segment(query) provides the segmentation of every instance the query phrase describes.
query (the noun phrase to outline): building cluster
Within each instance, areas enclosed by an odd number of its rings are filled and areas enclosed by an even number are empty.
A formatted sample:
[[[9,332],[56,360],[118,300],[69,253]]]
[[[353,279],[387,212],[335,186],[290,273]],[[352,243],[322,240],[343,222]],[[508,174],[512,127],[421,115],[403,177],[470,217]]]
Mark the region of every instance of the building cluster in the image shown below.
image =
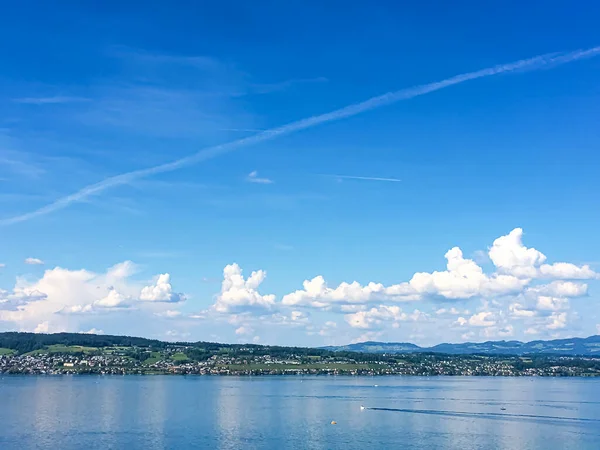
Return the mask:
[[[599,360],[568,357],[550,359],[543,364],[535,364],[526,358],[510,357],[439,355],[391,355],[385,360],[377,359],[373,361],[363,358],[359,361],[349,357],[340,357],[333,354],[326,356],[302,356],[291,353],[283,356],[265,355],[250,355],[214,354],[195,360],[188,358],[184,349],[166,349],[152,352],[148,350],[132,348],[130,352],[122,351],[99,351],[92,354],[66,354],[39,351],[21,355],[9,354],[0,356],[0,373],[9,374],[186,374],[209,375],[315,375],[323,374],[340,375],[396,375],[429,376],[443,375],[456,376],[600,376],[600,364]]]

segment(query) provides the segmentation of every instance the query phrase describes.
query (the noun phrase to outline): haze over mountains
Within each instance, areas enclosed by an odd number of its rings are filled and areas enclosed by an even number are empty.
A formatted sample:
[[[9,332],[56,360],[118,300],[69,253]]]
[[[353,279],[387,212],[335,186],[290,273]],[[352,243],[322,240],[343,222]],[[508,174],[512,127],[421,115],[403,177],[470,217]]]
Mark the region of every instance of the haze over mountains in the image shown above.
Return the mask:
[[[481,343],[460,343],[456,344],[446,343],[439,344],[432,347],[421,347],[411,343],[390,343],[370,341],[342,346],[330,346],[322,348],[334,351],[349,351],[371,353],[405,353],[428,352],[450,354],[508,354],[512,355],[531,354],[556,354],[573,355],[600,356],[600,334],[586,338],[573,338],[544,341],[540,340],[528,342],[514,341],[489,341]]]

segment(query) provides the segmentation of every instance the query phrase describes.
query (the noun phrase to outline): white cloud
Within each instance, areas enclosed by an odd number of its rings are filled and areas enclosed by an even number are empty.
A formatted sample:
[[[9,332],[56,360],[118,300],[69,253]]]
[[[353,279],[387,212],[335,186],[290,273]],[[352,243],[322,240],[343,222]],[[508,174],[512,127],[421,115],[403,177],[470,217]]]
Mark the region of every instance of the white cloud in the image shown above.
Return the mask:
[[[525,308],[522,304],[518,303],[514,303],[509,306],[509,311],[512,316],[517,317],[533,317],[537,315],[537,311]]]
[[[83,332],[85,334],[93,334],[100,335],[104,334],[104,331],[100,329],[92,328],[88,330]]]
[[[114,289],[110,289],[108,294],[104,297],[99,300],[94,302],[93,306],[101,308],[114,308],[125,307],[132,300],[121,294]]]
[[[179,311],[175,310],[166,310],[166,311],[155,313],[156,316],[168,318],[176,318],[181,316],[183,314]]]
[[[139,300],[151,302],[160,302],[177,303],[185,300],[185,295],[180,293],[176,293],[172,291],[172,287],[170,283],[170,275],[166,273],[158,276],[155,284],[143,288],[140,294]]]
[[[290,306],[309,306],[315,308],[328,309],[334,304],[361,304],[379,301],[399,302],[421,300],[427,297],[441,297],[454,300],[466,299],[478,296],[497,295],[503,295],[521,291],[528,282],[510,275],[501,275],[494,274],[490,276],[484,274],[482,268],[470,259],[464,259],[460,248],[455,247],[446,253],[447,265],[447,270],[430,273],[423,272],[414,274],[410,281],[386,287],[382,284],[371,282],[364,286],[355,281],[351,283],[341,283],[337,288],[329,288],[322,275],[303,282],[303,290],[296,291],[283,297],[282,304]]]
[[[446,308],[441,308],[435,311],[436,316],[437,315],[458,315],[462,313],[457,309],[453,307],[452,307],[448,309]],[[468,314],[468,311],[463,313]]]
[[[245,336],[254,334],[254,329],[249,326],[245,325],[247,326],[241,326],[235,330],[235,334],[239,336]]]
[[[487,311],[483,311],[478,313],[471,316],[468,321],[469,325],[477,327],[490,327],[496,325],[496,320],[495,320],[492,312]]]
[[[569,309],[569,300],[565,298],[561,298],[545,296],[539,296],[537,300],[537,309],[544,311],[557,311]]]
[[[524,278],[587,279],[593,279],[598,276],[588,265],[578,266],[571,263],[559,262],[551,264],[544,264],[547,258],[543,253],[533,248],[528,248],[522,244],[523,229],[517,227],[507,235],[497,238],[493,244],[489,251],[489,257],[497,268],[499,272],[505,273]]]
[[[25,264],[32,265],[42,265],[45,263],[41,259],[29,257],[24,260]]]
[[[47,322],[49,331],[53,332],[66,330],[79,331],[79,322],[84,319],[79,317],[87,314],[118,310],[144,304],[138,301],[143,286],[129,279],[136,266],[129,262],[124,262],[111,267],[104,273],[96,273],[85,270],[70,270],[58,267],[46,270],[41,278],[33,282],[23,279],[18,279],[12,292],[0,291],[0,321],[15,323],[21,331],[32,331]],[[159,289],[162,283],[158,283]]]
[[[596,333],[600,335],[600,324],[597,324],[596,327]]]
[[[384,321],[394,321],[405,320],[407,316],[403,313],[401,308],[397,306],[390,306],[380,305],[382,306],[365,311],[360,311],[353,314],[349,314],[345,316],[345,320],[351,327],[356,328],[368,329],[379,325]]]
[[[257,171],[253,171],[246,176],[246,181],[253,183],[264,184],[272,184],[273,182],[271,179],[258,177],[258,173]]]
[[[228,313],[250,309],[271,309],[275,303],[275,295],[262,295],[258,292],[258,288],[266,277],[266,272],[261,270],[252,272],[250,276],[245,280],[242,274],[242,270],[239,265],[234,263],[225,267],[223,273],[223,279],[221,291],[217,298],[213,308],[217,313]]]
[[[353,328],[369,329],[379,327],[385,322],[394,322],[397,328],[398,322],[405,321],[411,321],[415,322],[419,321],[428,320],[429,316],[416,308],[411,314],[404,313],[400,307],[393,306],[380,305],[367,310],[345,315],[345,321]]]
[[[548,323],[546,326],[547,329],[552,330],[556,330],[565,328],[567,324],[567,315],[564,311],[559,313],[555,312],[548,318]]]
[[[36,333],[48,333],[49,331],[49,322],[47,321],[45,321],[40,323],[34,328],[33,332]]]
[[[529,288],[526,290],[526,294],[530,293],[535,294],[559,297],[579,297],[587,295],[588,285],[584,283],[576,283],[569,281],[555,281],[546,285],[540,285]]]
[[[6,266],[6,264],[2,263],[0,263],[0,269],[7,267]]]
[[[459,326],[465,326],[469,321],[463,317],[458,317],[456,321],[455,320],[454,325]]]
[[[592,279],[597,278],[598,274],[591,269],[589,265],[577,266],[571,263],[560,262],[550,265],[544,264],[539,268],[540,276],[545,278],[568,279]]]
[[[488,254],[494,265],[502,272],[525,278],[532,278],[536,276],[536,271],[535,267],[545,262],[546,258],[544,254],[533,248],[527,248],[522,243],[523,230],[520,228],[516,228],[507,235],[497,238],[490,249]]]

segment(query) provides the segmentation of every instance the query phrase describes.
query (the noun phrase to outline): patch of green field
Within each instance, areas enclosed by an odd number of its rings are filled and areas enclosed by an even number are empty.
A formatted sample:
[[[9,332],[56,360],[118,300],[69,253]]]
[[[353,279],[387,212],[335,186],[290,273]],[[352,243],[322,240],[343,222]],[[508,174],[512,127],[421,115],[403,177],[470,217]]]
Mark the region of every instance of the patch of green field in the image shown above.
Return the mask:
[[[78,353],[80,352],[87,353],[99,351],[97,347],[73,346],[67,346],[60,344],[52,345],[48,346],[48,353]]]
[[[184,353],[178,352],[179,353],[174,353],[170,358],[171,360],[176,361],[187,361],[190,359]]]
[[[15,351],[11,349],[5,348],[0,348],[0,356],[3,355],[10,355],[14,353],[15,353]]]
[[[158,356],[156,357],[150,357],[143,361],[143,364],[150,365],[155,363],[161,360],[162,359]]]

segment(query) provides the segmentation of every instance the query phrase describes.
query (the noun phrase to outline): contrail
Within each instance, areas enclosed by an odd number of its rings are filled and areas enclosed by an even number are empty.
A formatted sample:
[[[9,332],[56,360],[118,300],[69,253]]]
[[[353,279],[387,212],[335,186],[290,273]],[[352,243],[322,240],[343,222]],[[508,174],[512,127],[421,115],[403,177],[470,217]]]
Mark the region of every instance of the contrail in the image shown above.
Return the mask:
[[[396,178],[391,178],[371,177],[361,176],[339,175],[323,175],[323,176],[341,179],[347,179],[364,180],[373,181],[396,182],[401,182],[401,180]]]
[[[522,70],[531,70],[568,63],[577,60],[598,55],[600,51],[600,46],[584,50],[579,50],[563,54],[547,54],[514,62],[459,75],[440,81],[391,92],[327,113],[310,117],[268,130],[259,133],[255,135],[204,149],[192,155],[167,163],[114,176],[94,184],[89,185],[70,195],[61,198],[50,204],[28,213],[0,220],[0,225],[8,225],[24,221],[62,209],[73,203],[113,187],[129,183],[134,180],[151,176],[157,174],[176,170],[182,167],[198,163],[232,151],[238,148],[274,139],[279,136],[288,134],[310,128],[325,123],[353,116],[386,105],[403,100],[409,99],[468,81],[504,73]]]

